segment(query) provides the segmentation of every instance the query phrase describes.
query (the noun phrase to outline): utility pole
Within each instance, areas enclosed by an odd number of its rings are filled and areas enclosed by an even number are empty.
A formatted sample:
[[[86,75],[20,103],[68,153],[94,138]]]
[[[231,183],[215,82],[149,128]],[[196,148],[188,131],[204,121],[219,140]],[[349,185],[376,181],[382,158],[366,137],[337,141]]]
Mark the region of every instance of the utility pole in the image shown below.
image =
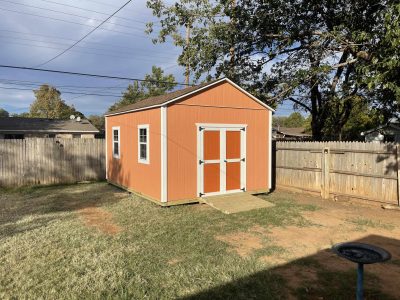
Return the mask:
[[[186,75],[185,82],[186,84],[190,84],[190,48],[189,50],[190,44],[190,24],[187,24],[186,29],[186,49],[188,56],[187,54],[186,69]]]

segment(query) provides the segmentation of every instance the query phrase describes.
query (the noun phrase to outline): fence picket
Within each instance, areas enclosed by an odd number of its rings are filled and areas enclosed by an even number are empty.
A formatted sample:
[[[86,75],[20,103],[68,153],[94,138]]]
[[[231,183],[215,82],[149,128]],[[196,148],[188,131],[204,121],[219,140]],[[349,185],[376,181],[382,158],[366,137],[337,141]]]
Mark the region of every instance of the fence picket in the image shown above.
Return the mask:
[[[275,181],[277,187],[297,189],[320,194],[324,198],[340,196],[400,205],[400,174],[399,170],[400,162],[400,145],[356,142],[277,142],[275,155],[276,167],[276,176]],[[328,149],[329,153],[324,155],[324,148]]]
[[[98,139],[56,139],[32,138],[23,140],[0,140],[0,186],[20,186],[34,184],[46,184],[71,183],[88,180],[105,180],[105,164],[101,161],[105,159],[105,141]]]

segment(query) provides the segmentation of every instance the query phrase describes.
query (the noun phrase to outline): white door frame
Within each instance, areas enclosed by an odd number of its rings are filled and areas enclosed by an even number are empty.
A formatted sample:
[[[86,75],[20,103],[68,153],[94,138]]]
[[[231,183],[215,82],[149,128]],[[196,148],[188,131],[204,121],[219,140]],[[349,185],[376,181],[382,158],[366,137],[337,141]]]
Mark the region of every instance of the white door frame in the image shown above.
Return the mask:
[[[198,197],[204,197],[224,194],[242,192],[247,191],[246,176],[246,165],[247,161],[246,152],[246,146],[247,124],[220,124],[200,123],[196,123],[197,129],[197,193]],[[204,193],[204,130],[211,131],[220,131],[220,160],[208,160],[207,163],[220,163],[220,192]],[[226,131],[241,131],[241,143],[240,147],[241,159],[226,159]],[[240,181],[241,189],[226,191],[226,162],[241,162],[240,166],[241,177]]]

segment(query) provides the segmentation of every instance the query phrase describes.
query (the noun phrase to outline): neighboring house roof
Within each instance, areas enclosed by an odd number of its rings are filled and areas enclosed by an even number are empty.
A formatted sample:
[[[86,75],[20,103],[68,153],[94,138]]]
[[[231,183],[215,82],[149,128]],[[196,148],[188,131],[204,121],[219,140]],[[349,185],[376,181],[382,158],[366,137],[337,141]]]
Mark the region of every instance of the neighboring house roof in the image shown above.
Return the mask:
[[[243,92],[254,100],[258,102],[266,108],[272,111],[274,111],[273,109],[249,93],[227,78],[224,78],[216,80],[179,90],[159,96],[147,98],[113,111],[106,113],[105,116],[110,116],[124,113],[133,112],[133,111],[151,108],[158,107],[173,102],[197,92],[223,82],[228,82]]]
[[[275,128],[273,129],[277,131],[275,132],[282,134],[286,136],[305,137],[311,137],[311,135],[306,133],[305,130],[305,128],[301,127],[292,128],[280,127],[279,128]]]
[[[78,122],[77,120],[62,120],[56,119],[34,118],[7,117],[5,118],[0,118],[0,132],[60,132],[66,133],[70,132],[83,133],[97,133],[99,132],[88,120],[84,119]]]

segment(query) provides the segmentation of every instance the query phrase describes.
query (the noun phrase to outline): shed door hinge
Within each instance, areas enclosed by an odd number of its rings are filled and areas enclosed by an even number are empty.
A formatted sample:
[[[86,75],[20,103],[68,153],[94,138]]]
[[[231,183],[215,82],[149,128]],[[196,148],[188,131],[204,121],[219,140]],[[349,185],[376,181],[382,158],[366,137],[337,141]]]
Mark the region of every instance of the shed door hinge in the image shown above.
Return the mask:
[[[199,197],[201,197],[205,195],[205,194],[200,192],[199,195]]]
[[[241,161],[244,162],[245,162],[245,158],[242,158]]]
[[[199,165],[203,164],[205,162],[203,160],[199,160]]]
[[[200,125],[199,130],[200,131],[204,130],[204,127],[201,127]]]
[[[246,128],[244,127],[240,129],[243,131],[246,131]]]
[[[240,189],[244,192],[247,190],[244,188]]]

